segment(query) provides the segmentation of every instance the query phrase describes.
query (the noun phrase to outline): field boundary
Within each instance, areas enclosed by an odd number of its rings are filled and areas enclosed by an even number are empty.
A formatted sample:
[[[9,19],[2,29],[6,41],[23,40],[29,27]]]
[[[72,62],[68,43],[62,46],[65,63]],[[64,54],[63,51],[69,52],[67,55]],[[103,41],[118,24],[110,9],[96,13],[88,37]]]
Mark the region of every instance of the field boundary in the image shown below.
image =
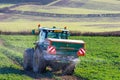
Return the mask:
[[[17,14],[28,15],[37,16],[50,17],[56,17],[69,18],[87,18],[100,17],[120,17],[120,13],[112,13],[106,14],[108,13],[104,14],[63,14],[51,13],[39,12],[27,11],[13,10],[9,10],[9,8],[4,8],[0,9],[1,14],[2,13],[11,14]]]
[[[116,36],[120,37],[120,31],[104,32],[83,32],[85,33],[74,31],[70,31],[70,35],[73,36]],[[7,31],[8,32],[2,31],[0,31],[0,35],[32,35],[32,32],[26,31],[17,32],[13,32]],[[35,35],[38,35],[38,33],[35,33]]]

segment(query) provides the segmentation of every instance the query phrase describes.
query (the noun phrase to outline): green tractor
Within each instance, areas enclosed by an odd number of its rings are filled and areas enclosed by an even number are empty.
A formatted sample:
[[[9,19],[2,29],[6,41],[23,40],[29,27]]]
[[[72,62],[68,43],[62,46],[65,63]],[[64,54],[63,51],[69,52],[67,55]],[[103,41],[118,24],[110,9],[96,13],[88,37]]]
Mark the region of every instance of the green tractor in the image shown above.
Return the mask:
[[[69,40],[68,38],[70,34],[66,27],[64,29],[60,29],[55,27],[51,28],[47,28],[41,27],[39,25],[39,37],[38,41],[35,44],[35,48],[29,48],[25,50],[24,55],[24,62],[23,64],[24,70],[31,70],[36,73],[41,73],[45,72],[47,67],[51,67],[52,70],[55,71],[61,70],[63,75],[72,75],[74,71],[76,64],[81,61],[80,60],[79,56],[84,56],[85,54],[85,42],[81,40]]]

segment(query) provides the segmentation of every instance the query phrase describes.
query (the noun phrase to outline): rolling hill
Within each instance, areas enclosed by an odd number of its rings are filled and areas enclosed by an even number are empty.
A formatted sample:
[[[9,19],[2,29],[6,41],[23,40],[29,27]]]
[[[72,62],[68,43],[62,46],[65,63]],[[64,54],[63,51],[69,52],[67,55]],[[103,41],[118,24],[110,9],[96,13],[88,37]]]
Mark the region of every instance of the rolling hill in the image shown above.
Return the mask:
[[[6,4],[10,3],[8,4],[16,4],[23,3],[27,3],[31,2],[31,3],[35,2],[40,3],[44,5],[45,4],[47,4],[56,0],[0,0],[0,3]]]
[[[89,9],[96,10],[105,10],[112,11],[110,10],[115,11],[119,11],[120,9],[120,1],[118,0],[105,0],[107,1],[100,0],[102,1],[98,0],[61,0],[56,3],[50,5],[53,6],[58,6],[62,7],[60,6],[65,7],[79,8]]]
[[[118,31],[120,30],[120,27],[117,25],[120,25],[119,20],[120,22],[120,1],[118,0],[105,0],[107,1],[101,0],[61,0],[11,0],[13,1],[7,0],[3,0],[5,1],[0,0],[0,19],[2,26],[0,26],[0,29],[4,31],[6,30],[7,31],[9,30],[16,31],[12,29],[5,30],[7,29],[8,24],[11,28],[15,27],[19,27],[18,26],[22,28],[23,27],[26,29],[24,30],[28,30],[32,29],[33,25],[35,26],[39,22],[43,24],[43,26],[50,26],[52,25],[65,27],[63,26],[68,25],[70,30],[75,30],[83,32],[93,32]],[[71,28],[76,25],[76,29]],[[25,29],[20,29],[20,31],[23,30]],[[31,24],[26,24],[26,23],[30,23]],[[16,24],[21,24],[21,26],[19,25]],[[29,28],[27,27],[28,25],[29,27]],[[7,25],[6,23],[7,21]],[[18,29],[17,31],[19,31]]]

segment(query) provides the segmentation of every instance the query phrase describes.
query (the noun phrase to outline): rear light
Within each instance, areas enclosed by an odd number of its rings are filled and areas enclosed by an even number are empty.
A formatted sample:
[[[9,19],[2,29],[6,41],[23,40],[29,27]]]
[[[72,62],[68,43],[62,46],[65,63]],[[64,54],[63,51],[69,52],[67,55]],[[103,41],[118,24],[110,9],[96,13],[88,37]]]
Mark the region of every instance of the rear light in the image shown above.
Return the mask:
[[[67,29],[67,26],[65,26],[64,29]]]
[[[86,51],[84,50],[86,49],[80,48],[78,52],[77,53],[78,56],[85,56]]]
[[[49,54],[56,54],[56,48],[53,46],[48,46],[47,51]]]
[[[38,28],[42,25],[38,24]]]

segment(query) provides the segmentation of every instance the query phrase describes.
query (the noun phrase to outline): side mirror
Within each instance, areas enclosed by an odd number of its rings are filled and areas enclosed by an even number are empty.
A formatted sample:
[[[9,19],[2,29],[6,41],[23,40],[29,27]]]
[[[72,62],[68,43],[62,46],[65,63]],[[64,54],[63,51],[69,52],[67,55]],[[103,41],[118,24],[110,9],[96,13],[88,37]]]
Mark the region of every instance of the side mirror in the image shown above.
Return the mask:
[[[35,35],[35,29],[32,30],[32,35]]]
[[[72,34],[68,33],[68,37]]]

